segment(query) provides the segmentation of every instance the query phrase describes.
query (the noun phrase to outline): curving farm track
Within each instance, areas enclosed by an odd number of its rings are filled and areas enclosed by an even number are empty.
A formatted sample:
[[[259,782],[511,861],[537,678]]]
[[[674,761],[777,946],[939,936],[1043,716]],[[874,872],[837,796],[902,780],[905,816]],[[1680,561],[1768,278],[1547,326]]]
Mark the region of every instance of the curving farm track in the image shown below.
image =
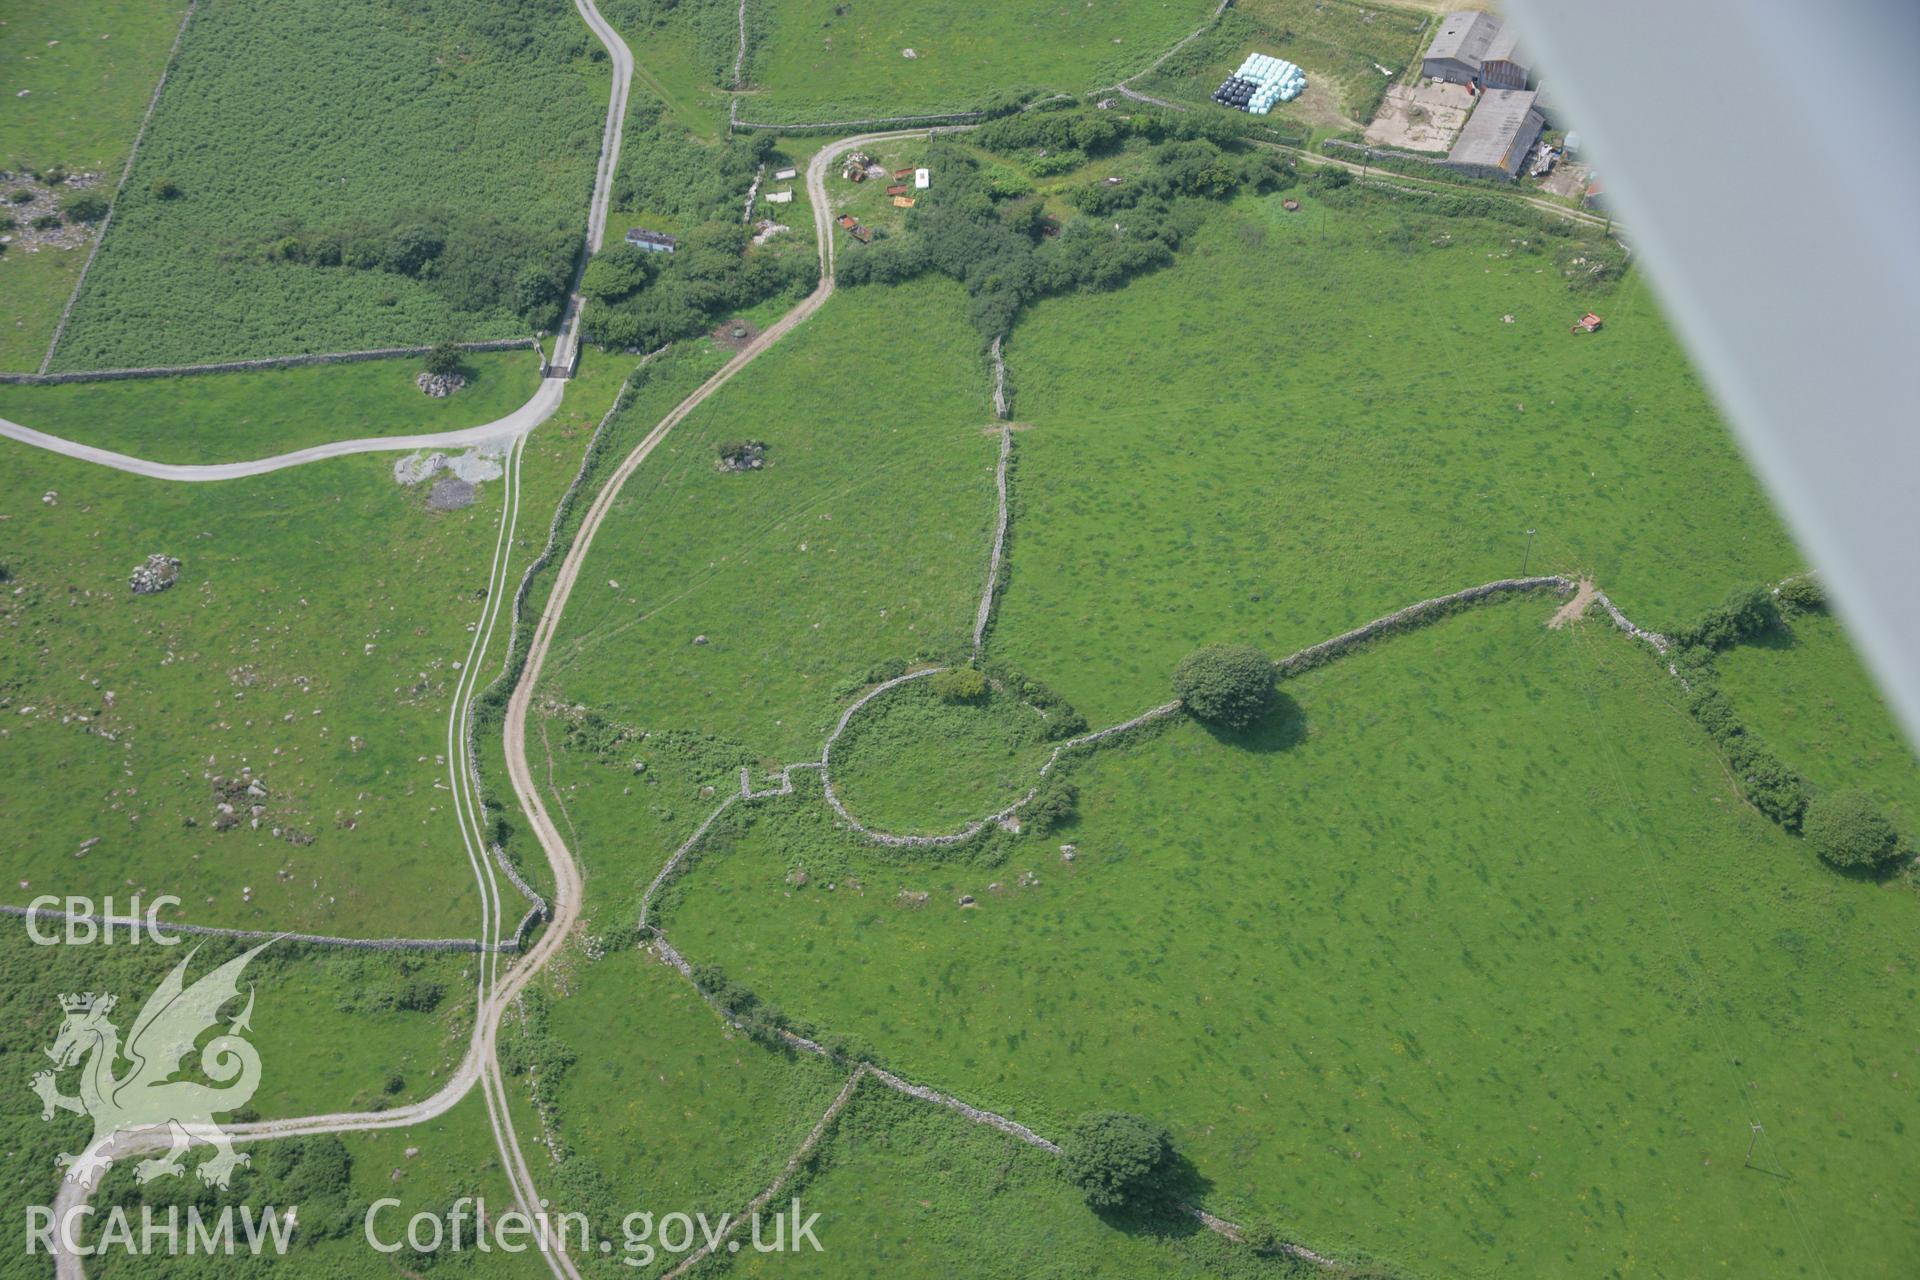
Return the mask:
[[[824,178],[834,158],[852,148],[919,131],[862,134],[828,144],[810,162],[806,177],[822,265],[820,284],[662,419],[622,462],[597,495],[557,573],[504,719],[505,750],[511,785],[548,860],[554,881],[551,925],[503,974],[498,953],[483,956],[473,1031],[462,1060],[439,1091],[414,1103],[378,1112],[338,1112],[226,1127],[235,1143],[411,1126],[442,1116],[480,1085],[507,1177],[518,1202],[532,1206],[540,1200],[511,1119],[497,1052],[500,1022],[519,995],[562,948],[578,920],[585,887],[581,870],[542,802],[524,748],[529,707],[555,632],[592,543],[624,484],[672,429],[749,364],[822,306],[834,291],[832,229]],[[525,435],[557,409],[565,383],[549,378],[525,407],[494,423],[439,435],[349,440],[250,462],[194,465],[156,463],[68,441],[0,419],[0,436],[151,478],[196,482],[235,478],[355,453],[508,441],[506,492],[487,596],[449,721],[449,771],[462,838],[483,899],[482,941],[496,941],[502,928],[500,893],[487,852],[464,747],[467,718],[503,602],[512,531],[518,519],[520,455]],[[588,0],[574,0],[582,16],[611,51],[616,75],[590,219],[589,240],[597,246],[603,234],[633,58],[625,45]],[[63,1229],[56,1233],[56,1273],[61,1280],[85,1280],[83,1261],[64,1247],[72,1215],[87,1208],[90,1190],[63,1181],[52,1207]],[[108,1148],[116,1160],[165,1144],[161,1134],[125,1134]],[[542,1254],[556,1280],[578,1280],[578,1271],[566,1253]],[[574,298],[563,337],[569,351],[578,333],[578,297]]]
[[[251,461],[205,464],[177,464],[157,462],[65,439],[0,418],[0,437],[83,461],[151,479],[193,483],[228,480],[260,475],[299,465],[363,453],[457,448],[521,440],[559,408],[566,383],[561,379],[544,379],[532,398],[514,412],[492,422],[445,432],[400,436],[370,437],[336,441]]]

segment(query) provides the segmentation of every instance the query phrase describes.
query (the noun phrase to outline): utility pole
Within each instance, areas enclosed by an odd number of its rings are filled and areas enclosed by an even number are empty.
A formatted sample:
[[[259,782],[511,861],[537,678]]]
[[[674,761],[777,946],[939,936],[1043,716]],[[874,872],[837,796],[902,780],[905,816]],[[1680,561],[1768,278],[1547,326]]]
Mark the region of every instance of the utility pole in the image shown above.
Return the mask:
[[[1536,530],[1531,527],[1526,531],[1528,538],[1525,554],[1523,558],[1523,566],[1521,576],[1525,577],[1530,560],[1531,547]]]
[[[1751,1160],[1758,1138],[1763,1131],[1763,1126],[1756,1122],[1750,1122],[1751,1130],[1750,1141],[1743,1164],[1745,1167],[1752,1168]]]

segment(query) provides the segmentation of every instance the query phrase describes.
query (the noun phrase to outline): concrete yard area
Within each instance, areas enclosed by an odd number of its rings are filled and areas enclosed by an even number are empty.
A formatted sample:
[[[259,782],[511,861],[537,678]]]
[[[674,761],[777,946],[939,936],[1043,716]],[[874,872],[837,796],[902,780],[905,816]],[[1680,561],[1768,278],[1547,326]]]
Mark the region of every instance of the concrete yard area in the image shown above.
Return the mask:
[[[1546,193],[1567,198],[1577,198],[1584,194],[1591,176],[1591,166],[1584,161],[1562,159],[1550,174],[1538,181],[1540,189]]]
[[[1465,123],[1473,107],[1473,97],[1464,86],[1446,82],[1430,82],[1412,86],[1394,85],[1387,90],[1381,106],[1365,133],[1365,140],[1371,144],[1425,152],[1446,152]]]

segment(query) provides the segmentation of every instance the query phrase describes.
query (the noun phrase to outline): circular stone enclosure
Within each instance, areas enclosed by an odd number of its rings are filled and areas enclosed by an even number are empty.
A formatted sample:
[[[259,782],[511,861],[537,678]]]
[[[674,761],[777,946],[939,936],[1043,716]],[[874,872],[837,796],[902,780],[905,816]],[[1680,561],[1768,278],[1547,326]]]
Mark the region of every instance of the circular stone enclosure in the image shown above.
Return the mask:
[[[831,750],[831,779],[841,801],[858,820],[873,830],[900,835],[943,835],[1020,800],[1039,780],[1038,772],[1052,747],[1044,737],[1046,722],[1040,712],[994,684],[979,703],[947,703],[933,691],[931,679],[911,680],[881,695],[857,712]]]

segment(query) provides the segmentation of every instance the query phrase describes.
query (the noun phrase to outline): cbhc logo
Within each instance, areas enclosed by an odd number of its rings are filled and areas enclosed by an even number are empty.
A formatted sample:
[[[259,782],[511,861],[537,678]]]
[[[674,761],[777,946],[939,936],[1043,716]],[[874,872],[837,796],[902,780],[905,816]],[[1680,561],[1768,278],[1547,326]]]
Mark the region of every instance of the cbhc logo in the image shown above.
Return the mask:
[[[92,898],[72,896],[62,899],[53,895],[42,895],[29,904],[26,921],[29,938],[38,945],[114,943],[117,929],[127,942],[138,945],[144,938],[160,946],[177,945],[182,939],[162,933],[158,916],[163,907],[180,905],[181,900],[174,895],[163,895],[153,900],[142,916],[140,896],[134,895],[129,915],[115,916],[113,897],[104,898],[97,913]],[[64,933],[42,932],[42,920],[48,917],[64,921]]]

